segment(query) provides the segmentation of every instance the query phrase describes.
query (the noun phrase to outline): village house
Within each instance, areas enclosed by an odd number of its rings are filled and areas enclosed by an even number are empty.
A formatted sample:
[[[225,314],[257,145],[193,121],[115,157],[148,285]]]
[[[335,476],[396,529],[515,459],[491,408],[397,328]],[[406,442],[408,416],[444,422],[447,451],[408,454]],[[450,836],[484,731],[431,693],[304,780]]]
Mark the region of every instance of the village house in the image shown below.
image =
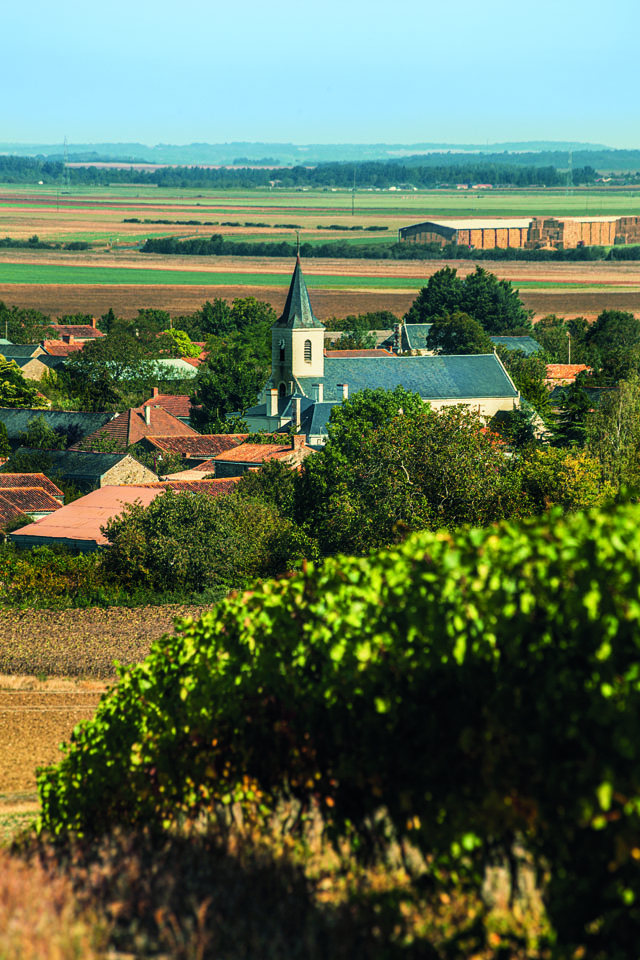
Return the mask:
[[[184,467],[199,467],[202,463],[243,443],[247,440],[248,434],[198,434],[194,431],[195,435],[181,436],[146,436],[140,442],[141,448],[160,455],[167,452],[181,457]]]
[[[185,493],[205,493],[211,496],[217,496],[233,491],[236,481],[232,479],[195,482],[172,481],[143,483],[135,485],[102,487],[60,509],[54,514],[10,534],[10,540],[22,548],[56,544],[63,545],[75,552],[93,552],[109,543],[100,529],[112,518],[122,514],[127,504],[138,503],[146,507],[159,495],[170,489]],[[3,507],[0,501],[0,518]]]
[[[325,356],[324,345],[324,327],[314,315],[298,257],[283,312],[272,328],[272,371],[259,403],[245,412],[245,419],[252,432],[276,432],[286,427],[307,435],[309,444],[321,446],[326,440],[326,424],[332,405],[342,402],[357,391],[381,387],[392,390],[399,385],[416,392],[435,409],[454,404],[464,404],[487,419],[520,407],[520,395],[496,353],[468,356],[388,356],[382,350],[375,353],[381,355],[359,357]]]
[[[293,468],[299,466],[314,450],[305,443],[306,438],[303,433],[292,437],[291,442],[283,444],[261,443],[244,443],[214,457],[212,461],[216,478],[240,477],[249,470],[262,466],[266,463],[275,460],[286,464]]]
[[[128,454],[91,452],[72,450],[40,450],[23,447],[19,449],[35,458],[45,455],[51,460],[50,474],[66,483],[70,483],[82,490],[89,490],[98,487],[136,484],[157,481],[159,476]]]
[[[48,427],[66,438],[66,443],[75,443],[91,433],[104,427],[117,414],[110,412],[62,411],[44,410],[33,408],[0,408],[0,421],[5,425],[10,445],[14,449],[21,444],[21,437],[27,430],[30,422],[37,417],[43,417]]]
[[[189,423],[192,408],[189,396],[184,394],[162,394],[157,386],[152,389],[152,396],[140,406],[144,408],[148,406],[153,407],[158,407],[185,423]]]
[[[199,434],[188,424],[169,413],[159,405],[147,404],[141,407],[134,408],[117,415],[75,444],[70,447],[71,450],[124,452],[132,445],[151,435],[200,438]]]

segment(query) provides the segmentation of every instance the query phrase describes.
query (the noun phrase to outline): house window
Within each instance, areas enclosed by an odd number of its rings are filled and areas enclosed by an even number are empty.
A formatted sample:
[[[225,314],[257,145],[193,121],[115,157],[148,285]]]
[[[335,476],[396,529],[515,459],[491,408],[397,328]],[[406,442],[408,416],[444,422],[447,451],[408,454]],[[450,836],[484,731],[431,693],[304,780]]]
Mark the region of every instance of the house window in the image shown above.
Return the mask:
[[[312,344],[310,340],[306,340],[304,344],[304,360],[307,364],[312,362]]]
[[[279,397],[283,399],[286,395],[286,387],[284,383],[280,383],[279,388]]]

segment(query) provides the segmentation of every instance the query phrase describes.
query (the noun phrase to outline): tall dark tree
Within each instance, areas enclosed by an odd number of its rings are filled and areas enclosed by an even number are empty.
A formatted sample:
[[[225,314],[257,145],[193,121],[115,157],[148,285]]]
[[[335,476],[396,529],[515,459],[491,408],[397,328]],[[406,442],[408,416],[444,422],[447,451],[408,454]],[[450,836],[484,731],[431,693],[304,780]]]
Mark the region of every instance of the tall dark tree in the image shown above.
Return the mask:
[[[427,347],[440,355],[482,354],[493,353],[494,347],[490,337],[479,322],[465,313],[456,312],[434,320],[427,339]]]
[[[463,295],[463,280],[457,276],[457,269],[446,266],[429,277],[426,287],[423,287],[404,318],[406,323],[427,323],[432,322],[434,318],[446,315],[462,309]]]
[[[208,360],[199,367],[191,400],[192,405],[191,418],[192,425],[203,432],[232,432],[238,430],[238,425],[229,422],[228,415],[234,413],[243,414],[251,405],[256,403],[259,393],[266,383],[270,370],[269,366],[257,363],[250,346],[233,337],[229,344],[223,345],[215,352],[210,354]]]

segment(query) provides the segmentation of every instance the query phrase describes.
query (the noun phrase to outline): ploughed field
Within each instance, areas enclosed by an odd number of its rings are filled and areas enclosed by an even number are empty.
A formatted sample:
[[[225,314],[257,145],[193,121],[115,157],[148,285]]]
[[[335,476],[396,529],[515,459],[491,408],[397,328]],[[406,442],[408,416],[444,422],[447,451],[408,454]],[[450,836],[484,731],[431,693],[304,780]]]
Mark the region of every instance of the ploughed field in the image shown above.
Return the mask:
[[[50,610],[0,610],[0,841],[3,829],[32,816],[37,811],[36,768],[60,759],[59,744],[68,739],[77,723],[92,716],[102,694],[116,677],[114,660],[126,665],[140,661],[147,655],[152,641],[164,633],[172,631],[174,618],[199,615],[204,607],[168,605],[160,607]]]
[[[80,312],[99,315],[111,307],[121,316],[134,317],[140,307],[164,308],[174,315],[195,311],[206,299],[253,296],[270,301],[277,310],[283,306],[292,269],[289,258],[189,257],[146,255],[133,250],[52,251],[0,249],[0,299],[9,304],[34,308],[53,315]],[[483,261],[482,266],[516,285],[526,306],[540,316],[554,312],[562,315],[595,317],[604,307],[640,312],[640,262],[592,262],[552,263]],[[402,315],[430,275],[443,267],[444,261],[382,261],[358,259],[307,259],[303,266],[319,319],[383,308]],[[448,261],[463,275],[475,269],[475,261]]]

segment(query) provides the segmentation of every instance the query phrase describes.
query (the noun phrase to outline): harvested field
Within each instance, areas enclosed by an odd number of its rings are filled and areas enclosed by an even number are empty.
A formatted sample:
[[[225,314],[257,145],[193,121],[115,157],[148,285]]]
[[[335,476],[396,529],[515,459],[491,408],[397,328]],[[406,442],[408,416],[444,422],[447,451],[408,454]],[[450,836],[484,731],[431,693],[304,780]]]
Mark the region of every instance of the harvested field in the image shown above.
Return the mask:
[[[44,682],[33,678],[0,676],[0,815],[26,813],[35,806],[31,793],[36,788],[36,768],[56,761],[60,758],[59,743],[68,740],[75,725],[80,721],[92,717],[106,684],[95,681],[50,680]]]
[[[147,655],[151,642],[172,629],[175,617],[197,616],[206,608],[194,606],[169,605],[154,607],[125,608],[121,607],[59,610],[0,610],[0,673],[15,675],[38,675],[107,680],[115,678],[114,659],[125,665],[139,662]]]
[[[38,309],[53,316],[81,312],[99,316],[112,307],[117,315],[132,319],[142,307],[165,309],[174,316],[195,311],[206,301],[219,297],[227,299],[250,296],[269,301],[278,312],[283,308],[287,289],[258,286],[183,286],[179,285],[145,286],[27,285],[0,285],[0,300],[23,307]],[[533,309],[538,318],[552,312],[562,316],[583,316],[593,319],[605,308],[627,310],[640,315],[640,291],[588,291],[578,289],[554,290],[521,290],[521,297],[527,308]],[[375,310],[389,310],[399,316],[405,313],[415,298],[415,293],[380,291],[344,291],[315,288],[312,292],[314,310],[319,319]]]

